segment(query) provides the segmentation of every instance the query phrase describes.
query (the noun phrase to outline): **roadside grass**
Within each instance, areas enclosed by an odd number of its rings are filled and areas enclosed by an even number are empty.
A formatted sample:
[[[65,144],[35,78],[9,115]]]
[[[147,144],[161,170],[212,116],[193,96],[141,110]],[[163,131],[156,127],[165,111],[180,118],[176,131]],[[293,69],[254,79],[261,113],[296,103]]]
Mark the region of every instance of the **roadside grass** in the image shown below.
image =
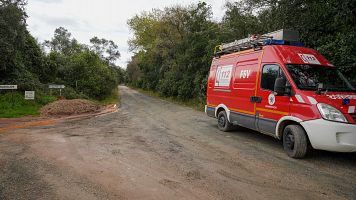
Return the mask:
[[[193,109],[199,111],[204,111],[205,107],[205,104],[201,103],[198,98],[196,98],[185,101],[182,100],[174,97],[165,97],[161,95],[157,92],[152,91],[134,87],[130,86],[128,86],[140,92],[152,97],[158,98],[172,102],[176,104],[192,108]]]
[[[10,93],[0,94],[0,118],[16,118],[26,116],[38,116],[40,108],[45,105],[56,100],[57,99],[53,96],[44,95],[40,93],[36,93],[36,95],[35,100],[25,100],[23,94],[19,92],[8,92]]]

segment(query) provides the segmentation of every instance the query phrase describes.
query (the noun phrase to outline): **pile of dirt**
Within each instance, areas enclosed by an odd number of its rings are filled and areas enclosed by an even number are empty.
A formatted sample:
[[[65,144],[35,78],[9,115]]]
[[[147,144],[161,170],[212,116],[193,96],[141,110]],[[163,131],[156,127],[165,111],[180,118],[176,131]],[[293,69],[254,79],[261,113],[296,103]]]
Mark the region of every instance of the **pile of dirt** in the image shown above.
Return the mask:
[[[82,114],[87,113],[93,113],[98,112],[101,110],[101,106],[94,103],[90,101],[86,100],[78,99],[74,99],[76,100],[59,100],[49,104],[41,108],[40,112],[41,116],[65,116]]]

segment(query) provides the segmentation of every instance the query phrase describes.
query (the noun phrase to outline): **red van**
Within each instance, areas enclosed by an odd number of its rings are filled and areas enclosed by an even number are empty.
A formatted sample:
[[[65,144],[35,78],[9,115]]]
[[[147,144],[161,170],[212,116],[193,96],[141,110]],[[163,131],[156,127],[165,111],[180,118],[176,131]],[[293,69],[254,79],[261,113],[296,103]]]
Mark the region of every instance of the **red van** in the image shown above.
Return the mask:
[[[207,115],[218,119],[218,128],[223,131],[229,131],[235,125],[246,127],[282,140],[284,148],[289,157],[300,158],[304,157],[310,148],[339,152],[356,152],[356,90],[337,68],[316,51],[312,49],[303,47],[298,41],[298,34],[293,31],[280,30],[275,32],[238,41],[220,46],[212,63],[208,80],[207,93],[207,104],[205,110]]]

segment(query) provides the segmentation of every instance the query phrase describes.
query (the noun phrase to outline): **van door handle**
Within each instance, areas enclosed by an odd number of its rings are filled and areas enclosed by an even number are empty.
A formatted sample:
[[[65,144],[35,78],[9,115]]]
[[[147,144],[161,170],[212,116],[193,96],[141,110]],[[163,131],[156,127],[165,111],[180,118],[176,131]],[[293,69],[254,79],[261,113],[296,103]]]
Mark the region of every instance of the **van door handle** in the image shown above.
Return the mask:
[[[257,103],[261,103],[262,99],[261,97],[257,96],[251,96],[250,98],[250,102]]]

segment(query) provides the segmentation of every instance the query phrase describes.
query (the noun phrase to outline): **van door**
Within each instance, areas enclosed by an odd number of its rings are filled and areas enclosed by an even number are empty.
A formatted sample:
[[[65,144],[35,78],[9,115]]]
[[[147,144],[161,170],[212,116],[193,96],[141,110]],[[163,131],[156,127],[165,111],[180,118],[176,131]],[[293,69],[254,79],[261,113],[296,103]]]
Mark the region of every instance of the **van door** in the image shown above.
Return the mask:
[[[254,52],[249,54],[241,55],[236,61],[236,65],[233,78],[232,87],[232,103],[230,109],[230,121],[236,124],[252,129],[256,130],[255,103],[254,101],[251,101],[251,97],[255,96],[256,84],[257,76],[259,68],[259,58],[262,52]]]
[[[274,93],[274,86],[276,79],[282,77],[287,79],[283,70],[279,65],[275,64],[263,64],[262,70],[260,78],[260,82],[259,86],[257,90],[257,96],[261,97],[261,102],[256,104],[256,117],[258,129],[261,132],[272,135],[275,135],[275,131],[278,120],[284,116],[289,115],[290,97],[288,96],[276,96]]]

